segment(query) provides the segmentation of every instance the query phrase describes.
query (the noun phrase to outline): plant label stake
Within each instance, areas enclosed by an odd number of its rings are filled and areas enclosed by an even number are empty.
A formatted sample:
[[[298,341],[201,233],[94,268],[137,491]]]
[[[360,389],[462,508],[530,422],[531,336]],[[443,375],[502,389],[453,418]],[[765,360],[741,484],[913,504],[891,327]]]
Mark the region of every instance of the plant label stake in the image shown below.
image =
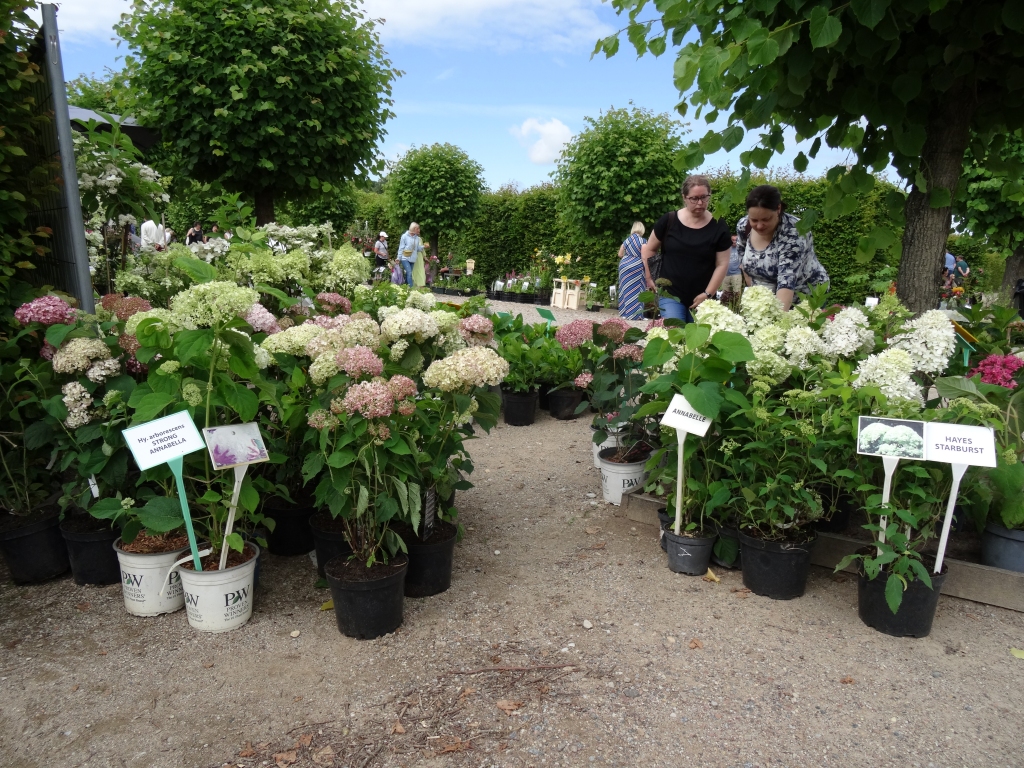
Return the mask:
[[[261,463],[269,460],[269,455],[257,423],[247,423],[218,427],[205,428],[203,432],[214,470],[234,469],[234,485],[224,532],[224,542],[222,546],[219,570],[225,570],[228,554],[227,538],[232,532],[241,490],[248,466],[253,463]]]
[[[183,481],[183,456],[204,449],[205,445],[191,417],[186,410],[123,430],[122,434],[140,469],[144,471],[166,462],[175,478],[184,521],[196,570],[201,571],[200,556],[194,532]]]
[[[992,428],[931,422],[926,425],[925,436],[927,460],[952,464],[952,486],[936,556],[935,573],[940,574],[942,566],[960,484],[968,466],[997,467],[997,458],[994,434]]]
[[[661,425],[671,427],[676,430],[678,445],[676,494],[676,509],[674,531],[675,536],[681,535],[682,499],[684,483],[684,450],[686,435],[693,434],[704,437],[710,427],[711,419],[699,413],[691,406],[683,395],[675,394],[666,412],[661,421]]]
[[[890,500],[892,480],[899,461],[899,457],[891,456],[884,456],[883,461],[884,477],[882,495],[882,504],[883,508],[887,508]],[[887,515],[881,515],[880,522],[879,542],[884,544],[886,537],[887,519]],[[882,555],[881,549],[879,548],[877,554]]]

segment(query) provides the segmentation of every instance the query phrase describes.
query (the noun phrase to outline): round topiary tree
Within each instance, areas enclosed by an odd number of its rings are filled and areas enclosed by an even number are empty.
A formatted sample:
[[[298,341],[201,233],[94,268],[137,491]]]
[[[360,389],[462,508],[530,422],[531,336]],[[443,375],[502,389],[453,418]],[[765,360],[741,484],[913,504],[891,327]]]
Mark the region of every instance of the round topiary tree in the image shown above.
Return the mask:
[[[420,224],[424,237],[429,241],[432,255],[437,256],[439,236],[469,226],[476,211],[483,188],[482,167],[458,147],[446,143],[411,149],[399,160],[387,180],[385,194],[390,218],[406,226],[414,220]]]
[[[134,52],[125,59],[141,123],[158,128],[177,156],[176,174],[201,181],[219,180],[226,188],[254,195],[258,225],[273,221],[275,196],[312,190],[328,191],[342,182],[380,169],[376,150],[390,112],[392,82],[397,73],[386,59],[374,26],[347,0],[274,0],[274,4],[211,3],[200,0],[135,0],[133,10],[115,29]]]
[[[681,147],[680,124],[666,115],[635,108],[610,109],[596,118],[586,118],[589,127],[573,138],[563,149],[555,175],[560,191],[560,214],[579,223],[588,235],[627,236],[633,221],[640,220],[650,229],[654,222],[668,210],[680,207],[680,174],[672,164],[676,153]]]

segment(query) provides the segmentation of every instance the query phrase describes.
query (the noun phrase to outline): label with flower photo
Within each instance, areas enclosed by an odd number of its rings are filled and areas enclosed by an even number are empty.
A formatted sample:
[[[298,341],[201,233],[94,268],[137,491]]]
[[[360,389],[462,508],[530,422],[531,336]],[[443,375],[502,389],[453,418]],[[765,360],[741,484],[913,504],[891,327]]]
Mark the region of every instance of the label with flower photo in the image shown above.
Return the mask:
[[[860,416],[858,423],[857,453],[864,455],[883,456],[914,460],[925,460],[925,421],[890,419],[864,416]]]
[[[247,464],[269,461],[269,455],[257,423],[245,423],[202,429],[214,469],[221,470]]]
[[[930,461],[977,466],[997,467],[997,454],[994,433],[991,428],[986,427],[930,422],[926,426],[924,435],[926,459]]]
[[[661,421],[662,425],[674,428],[679,431],[704,437],[710,427],[712,419],[698,413],[681,394],[675,394]]]

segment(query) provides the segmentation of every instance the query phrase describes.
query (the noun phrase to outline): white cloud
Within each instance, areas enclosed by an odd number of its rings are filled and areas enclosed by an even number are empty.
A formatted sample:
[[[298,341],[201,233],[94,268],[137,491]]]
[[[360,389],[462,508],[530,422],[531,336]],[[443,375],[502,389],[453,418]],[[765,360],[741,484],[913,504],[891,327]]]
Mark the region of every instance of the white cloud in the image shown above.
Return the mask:
[[[434,80],[441,81],[446,80],[450,78],[455,74],[456,70],[455,68],[447,68],[436,76]]]
[[[554,118],[546,122],[542,122],[535,118],[529,118],[520,126],[513,126],[510,130],[524,145],[528,145],[528,157],[532,163],[543,165],[554,163],[560,155],[562,148],[572,137],[572,130],[558,119]]]
[[[131,4],[129,0],[66,0],[58,5],[57,16],[58,26],[62,43],[109,42],[116,36],[112,28],[120,19],[121,14],[131,12]],[[37,11],[31,13],[37,21],[41,21],[41,11]]]
[[[615,31],[600,20],[596,11],[601,5],[600,0],[364,0],[363,7],[368,17],[386,20],[380,31],[386,44],[398,43],[506,51],[527,48],[561,51],[568,50],[591,50],[598,39]]]

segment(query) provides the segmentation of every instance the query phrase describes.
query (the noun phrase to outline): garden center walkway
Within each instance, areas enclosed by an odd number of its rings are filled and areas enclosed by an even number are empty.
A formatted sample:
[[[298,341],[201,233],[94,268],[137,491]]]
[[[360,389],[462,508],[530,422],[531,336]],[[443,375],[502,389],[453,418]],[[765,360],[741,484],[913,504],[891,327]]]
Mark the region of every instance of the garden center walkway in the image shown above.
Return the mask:
[[[454,586],[444,595],[406,602],[405,624],[395,635],[362,643],[339,635],[309,559],[265,557],[254,617],[247,626],[224,635],[202,635],[190,630],[183,612],[149,620],[124,613],[119,587],[79,588],[68,577],[42,586],[14,587],[0,571],[0,764],[28,768],[86,766],[161,768],[233,766],[617,766],[1021,766],[1020,713],[1024,704],[1024,661],[1010,655],[1010,647],[1024,647],[1024,615],[943,597],[931,636],[918,640],[888,638],[862,625],[856,614],[856,579],[813,568],[805,597],[778,603],[743,591],[739,573],[718,571],[719,583],[669,573],[652,529],[630,523],[601,501],[600,480],[592,465],[586,420],[559,423],[542,414],[531,428],[504,427],[473,443],[477,487],[458,496],[467,538],[457,547]]]

